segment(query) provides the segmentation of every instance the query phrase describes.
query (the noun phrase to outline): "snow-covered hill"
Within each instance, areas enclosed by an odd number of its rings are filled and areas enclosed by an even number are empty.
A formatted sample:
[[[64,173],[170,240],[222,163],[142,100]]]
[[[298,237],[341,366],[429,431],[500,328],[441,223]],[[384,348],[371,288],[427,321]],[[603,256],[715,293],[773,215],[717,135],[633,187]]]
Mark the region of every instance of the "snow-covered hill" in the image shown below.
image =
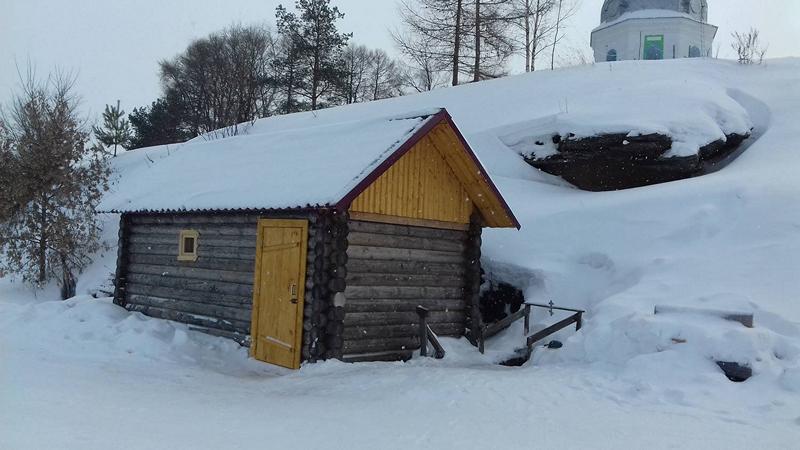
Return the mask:
[[[130,314],[104,301],[43,302],[0,280],[0,447],[19,448],[106,448],[111,441],[128,448],[211,448],[269,442],[286,447],[413,448],[676,448],[795,448],[800,430],[800,240],[800,60],[789,59],[752,67],[707,60],[614,63],[520,76],[374,103],[258,121],[249,135],[446,106],[496,181],[522,223],[522,230],[486,230],[483,262],[494,278],[524,286],[528,300],[587,309],[583,331],[564,330],[562,350],[537,349],[532,362],[519,369],[492,365],[497,354],[521,343],[521,329],[512,329],[488,344],[490,353],[482,357],[463,341],[447,341],[448,357],[442,361],[415,360],[407,364],[319,364],[290,375],[246,359],[246,352],[227,341],[187,331],[183,327]],[[744,131],[756,127],[744,155],[720,172],[695,179],[620,192],[592,193],[579,191],[526,165],[518,154],[551,133],[663,132],[676,138],[675,154],[687,154],[727,133]],[[749,329],[714,318],[675,314],[653,315],[655,304],[755,312],[755,328]],[[116,160],[121,175],[147,181],[149,168],[182,146],[128,152]],[[750,363],[756,376],[741,385],[728,382],[713,360]],[[99,259],[78,286],[85,292],[107,276],[114,256]],[[538,313],[537,327],[559,319]],[[33,417],[50,432],[38,433],[29,420]],[[115,235],[113,216],[106,235]]]

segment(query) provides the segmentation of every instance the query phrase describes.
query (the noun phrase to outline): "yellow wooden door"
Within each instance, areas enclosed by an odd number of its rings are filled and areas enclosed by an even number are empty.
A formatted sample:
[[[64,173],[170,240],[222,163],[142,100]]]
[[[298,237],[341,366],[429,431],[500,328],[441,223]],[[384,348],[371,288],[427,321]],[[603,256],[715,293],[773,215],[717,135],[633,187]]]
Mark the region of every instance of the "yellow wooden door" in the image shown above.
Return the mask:
[[[306,221],[296,220],[259,220],[255,272],[253,311],[251,329],[251,353],[254,358],[269,363],[293,369],[300,368],[302,338],[308,225]]]

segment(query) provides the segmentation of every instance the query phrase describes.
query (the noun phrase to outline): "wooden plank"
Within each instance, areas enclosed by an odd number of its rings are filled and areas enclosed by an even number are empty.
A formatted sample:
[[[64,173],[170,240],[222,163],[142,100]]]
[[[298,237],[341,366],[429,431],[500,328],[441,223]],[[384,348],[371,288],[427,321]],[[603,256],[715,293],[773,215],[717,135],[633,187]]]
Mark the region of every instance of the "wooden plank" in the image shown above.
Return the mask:
[[[399,325],[356,326],[345,327],[344,331],[345,347],[348,341],[356,340],[385,339],[417,336],[419,333],[419,322],[413,324]],[[430,325],[437,335],[446,336],[462,336],[465,328],[463,323],[439,323]]]
[[[492,227],[504,227],[511,228],[516,226],[513,218],[508,213],[499,194],[491,187],[488,175],[482,171],[480,167],[466,150],[453,127],[449,124],[444,123],[435,127],[429,134],[427,138],[447,162],[471,199],[488,225]]]
[[[248,285],[252,285],[253,274],[248,272],[243,272],[203,269],[191,267],[161,266],[156,265],[134,264],[128,265],[128,272],[137,274],[194,279],[199,280],[218,281]]]
[[[214,270],[222,270],[249,273],[253,273],[254,267],[254,261],[224,258],[207,258],[192,262],[185,262],[177,261],[176,257],[165,255],[131,254],[128,260],[131,264],[136,264],[162,266],[192,268]]]
[[[253,288],[252,284],[248,285],[218,281],[192,279],[176,277],[149,275],[129,273],[127,279],[129,283],[138,283],[153,286],[169,287],[174,289],[203,292],[217,292],[229,295],[251,297]]]
[[[465,249],[464,241],[460,240],[449,240],[438,238],[426,238],[411,236],[400,236],[384,234],[357,232],[350,232],[347,236],[350,245],[380,247],[443,251],[458,253],[462,253]]]
[[[257,231],[255,222],[252,224],[242,224],[238,225],[234,224],[219,225],[211,224],[195,224],[198,226],[177,225],[165,225],[143,224],[132,226],[131,229],[132,234],[139,235],[176,235],[182,230],[190,228],[197,231],[201,236],[214,237],[252,237],[255,243],[255,240]]]
[[[468,224],[472,207],[472,203],[466,191],[440,153],[433,148],[429,139],[423,139],[391,166],[354,200],[350,208],[351,214],[355,216],[359,213],[393,216],[392,219],[381,218],[376,220],[382,222],[393,220],[401,220],[414,221],[425,220],[436,223],[431,225],[435,227]]]
[[[386,234],[398,236],[408,236],[435,239],[460,240],[466,240],[467,234],[463,231],[450,230],[421,227],[416,227],[384,223],[379,223],[351,220],[349,224],[350,232],[359,232],[381,234]]]
[[[467,230],[469,227],[468,222],[455,222],[407,217],[395,215],[378,214],[366,212],[351,211],[350,216],[355,220],[399,225],[417,227],[451,230]]]
[[[186,324],[208,328],[241,333],[245,333],[249,332],[249,322],[235,321],[210,317],[150,306],[140,305],[127,305],[128,311],[138,312],[156,318],[175,321]]]
[[[654,314],[681,314],[694,315],[711,316],[723,319],[729,321],[737,322],[748,328],[754,328],[754,314],[746,312],[728,311],[692,308],[688,307],[678,307],[662,305],[655,306]]]
[[[255,245],[251,249],[236,247],[222,247],[206,245],[201,244],[198,248],[198,259],[203,258],[216,258],[239,259],[254,261],[255,257]],[[129,253],[134,254],[147,254],[173,256],[177,259],[178,251],[178,246],[177,239],[174,244],[170,245],[129,244]]]
[[[208,304],[242,308],[250,310],[252,303],[252,298],[247,296],[238,296],[206,291],[193,291],[160,286],[155,286],[132,282],[127,284],[126,291],[130,294],[134,294],[143,295]]]
[[[427,334],[428,339],[434,350],[436,359],[442,359],[445,357],[446,353],[438,338],[439,333],[437,333],[435,328],[432,328],[430,324],[426,324]],[[459,330],[457,334],[453,334],[454,337],[459,336],[463,336],[466,328],[462,325]]]
[[[347,278],[347,286],[405,286],[458,287],[456,288],[464,287],[465,282],[462,277],[443,275],[391,274],[360,274],[348,273]]]
[[[413,350],[401,350],[399,351],[394,351],[370,353],[344,355],[342,361],[350,363],[382,361],[382,362],[399,361],[407,361],[411,359],[413,354]]]
[[[419,261],[439,263],[461,263],[464,259],[463,255],[455,253],[425,250],[418,250],[350,245],[347,251],[348,257],[357,259],[378,260],[390,260]]]
[[[178,224],[182,225],[193,224],[251,224],[255,227],[258,220],[258,215],[224,214],[206,214],[180,213],[178,214],[161,214],[157,215],[143,214],[132,214],[130,220],[132,225],[145,224],[152,224],[169,225]]]
[[[394,351],[413,350],[419,348],[419,339],[416,335],[409,337],[394,338],[378,339],[365,339],[345,341],[343,351],[345,355],[366,353],[387,352]]]
[[[499,321],[486,326],[482,332],[482,338],[487,339],[494,336],[507,328],[515,322],[524,318],[525,318],[525,310],[524,308],[513,314],[509,315],[503,319]]]
[[[418,323],[418,315],[414,312],[348,312],[345,316],[344,322],[345,326],[397,325]],[[438,311],[432,310],[428,316],[428,323],[432,324],[441,323],[464,323],[466,318],[465,311]]]
[[[577,313],[575,314],[531,335],[527,339],[528,348],[532,346],[537,342],[573,324],[579,324],[581,313]]]
[[[355,299],[463,299],[463,288],[439,287],[398,287],[376,286],[346,286],[345,295],[348,300]]]
[[[128,297],[128,304],[156,307],[162,309],[168,309],[185,313],[217,318],[227,320],[245,322],[249,322],[251,312],[249,308],[236,308],[182,300],[178,300],[144,295],[130,294]]]
[[[201,235],[198,232],[198,240],[197,238],[198,247],[206,246],[219,247],[233,247],[254,248],[256,244],[255,236],[250,237],[226,236],[211,237],[205,234]],[[150,245],[173,245],[177,246],[179,241],[179,233],[173,234],[132,234],[128,241],[133,244]]]
[[[233,340],[239,344],[244,347],[249,347],[251,342],[250,341],[250,335],[246,333],[233,332],[206,328],[194,326],[189,326],[190,330],[196,331],[214,336],[227,338]]]
[[[361,274],[379,273],[400,274],[444,274],[461,277],[465,272],[465,267],[463,263],[439,263],[408,261],[378,260],[367,260],[350,258],[347,265],[348,273]]]
[[[462,298],[454,299],[434,299],[413,298],[409,299],[348,299],[345,308],[346,314],[345,318],[354,313],[387,313],[396,312],[403,313],[414,312],[417,306],[424,306],[432,311],[455,312],[463,312],[468,308],[465,302]]]

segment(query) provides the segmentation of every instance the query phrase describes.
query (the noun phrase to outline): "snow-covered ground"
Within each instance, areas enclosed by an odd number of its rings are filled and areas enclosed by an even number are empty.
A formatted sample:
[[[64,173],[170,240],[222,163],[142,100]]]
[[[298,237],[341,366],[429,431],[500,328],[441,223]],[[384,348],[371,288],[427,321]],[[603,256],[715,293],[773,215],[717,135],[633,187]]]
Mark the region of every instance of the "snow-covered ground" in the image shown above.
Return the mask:
[[[769,61],[765,66],[743,67],[725,62],[696,60],[605,64],[516,77],[371,104],[257,122],[253,134],[317,121],[352,120],[371,114],[386,115],[434,107],[446,107],[492,174],[523,225],[522,231],[486,230],[483,261],[494,277],[524,285],[529,300],[588,309],[585,327],[578,333],[565,329],[561,350],[537,349],[532,361],[518,369],[495,365],[498,355],[521,342],[521,330],[515,327],[488,344],[490,352],[484,357],[463,341],[446,340],[447,358],[440,361],[415,359],[408,363],[316,364],[293,373],[255,362],[232,342],[187,331],[183,326],[124,312],[105,299],[78,298],[65,302],[52,301],[55,292],[32,293],[6,280],[0,280],[0,448],[225,448],[242,446],[310,448],[797,448],[800,436],[800,143],[800,60]],[[668,130],[690,149],[751,125],[756,133],[746,153],[724,170],[701,178],[620,192],[594,193],[580,192],[530,168],[514,153],[551,132]],[[652,315],[655,304],[755,312],[754,329],[707,317],[674,314]],[[129,152],[115,161],[123,175],[147,178],[148,167],[171,150]],[[113,267],[113,250],[97,260],[78,286],[83,294],[106,280]],[[751,364],[756,375],[745,383],[731,384],[712,361],[729,360]],[[538,312],[537,327],[560,319]],[[113,240],[115,218],[108,217],[107,239]]]

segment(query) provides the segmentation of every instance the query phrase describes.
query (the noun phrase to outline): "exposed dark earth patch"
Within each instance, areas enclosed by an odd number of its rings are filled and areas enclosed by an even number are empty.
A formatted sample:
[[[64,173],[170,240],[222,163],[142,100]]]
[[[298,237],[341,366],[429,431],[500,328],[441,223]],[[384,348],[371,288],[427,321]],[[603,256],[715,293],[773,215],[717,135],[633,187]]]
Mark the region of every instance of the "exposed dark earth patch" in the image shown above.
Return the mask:
[[[702,147],[696,155],[681,157],[676,156],[670,157],[665,156],[672,147],[672,138],[659,134],[632,136],[622,133],[582,138],[554,136],[553,141],[557,148],[558,154],[539,159],[535,153],[523,155],[529,164],[548,173],[559,176],[581,189],[591,191],[609,191],[639,187],[679,180],[707,174],[719,170],[739,156],[744,149],[743,143],[750,135],[730,134],[726,140],[719,140]]]

